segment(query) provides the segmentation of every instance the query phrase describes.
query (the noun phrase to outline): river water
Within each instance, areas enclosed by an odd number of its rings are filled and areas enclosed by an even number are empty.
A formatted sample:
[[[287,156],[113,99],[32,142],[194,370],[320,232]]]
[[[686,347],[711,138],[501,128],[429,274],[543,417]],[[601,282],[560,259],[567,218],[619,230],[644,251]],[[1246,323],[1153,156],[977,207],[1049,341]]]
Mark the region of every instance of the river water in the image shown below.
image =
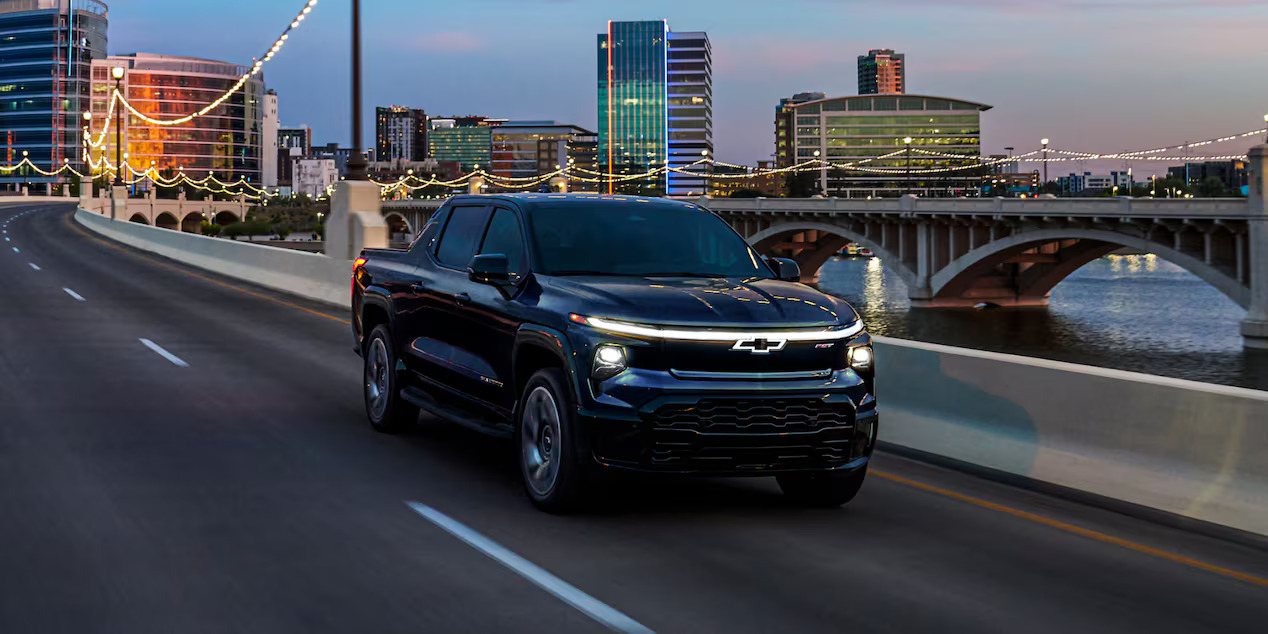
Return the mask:
[[[1268,390],[1268,351],[1244,351],[1238,328],[1245,312],[1215,288],[1177,266],[1152,255],[1114,255],[1089,263],[1055,287],[1047,309],[910,309],[903,282],[877,258],[836,258],[823,265],[819,278],[820,289],[848,299],[863,316],[872,334],[1022,355],[1212,383]]]

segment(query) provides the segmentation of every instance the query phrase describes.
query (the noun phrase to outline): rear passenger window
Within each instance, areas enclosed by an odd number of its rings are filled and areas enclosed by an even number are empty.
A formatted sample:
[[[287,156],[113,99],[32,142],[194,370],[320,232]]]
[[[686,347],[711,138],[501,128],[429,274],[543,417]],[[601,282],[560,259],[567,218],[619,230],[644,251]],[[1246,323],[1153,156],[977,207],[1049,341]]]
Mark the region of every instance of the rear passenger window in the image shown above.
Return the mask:
[[[484,231],[489,213],[489,208],[481,206],[454,207],[451,213],[437,248],[436,257],[439,262],[451,268],[464,269],[469,265],[475,253],[477,245]]]
[[[525,249],[522,234],[518,220],[514,213],[508,210],[499,208],[495,210],[479,254],[501,254],[507,257],[509,270],[512,281],[517,281],[526,273]]]

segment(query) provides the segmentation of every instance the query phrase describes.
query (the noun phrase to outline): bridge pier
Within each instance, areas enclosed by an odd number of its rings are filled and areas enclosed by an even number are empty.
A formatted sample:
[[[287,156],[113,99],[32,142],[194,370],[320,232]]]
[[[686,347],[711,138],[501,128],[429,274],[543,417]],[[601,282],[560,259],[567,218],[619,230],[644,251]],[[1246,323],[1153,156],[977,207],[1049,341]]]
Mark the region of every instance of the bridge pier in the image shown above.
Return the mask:
[[[1251,295],[1247,315],[1240,327],[1245,348],[1268,349],[1268,198],[1265,191],[1266,167],[1265,160],[1268,156],[1268,143],[1250,148],[1249,155],[1250,180],[1248,198],[1250,213],[1248,221],[1249,254],[1249,284]]]

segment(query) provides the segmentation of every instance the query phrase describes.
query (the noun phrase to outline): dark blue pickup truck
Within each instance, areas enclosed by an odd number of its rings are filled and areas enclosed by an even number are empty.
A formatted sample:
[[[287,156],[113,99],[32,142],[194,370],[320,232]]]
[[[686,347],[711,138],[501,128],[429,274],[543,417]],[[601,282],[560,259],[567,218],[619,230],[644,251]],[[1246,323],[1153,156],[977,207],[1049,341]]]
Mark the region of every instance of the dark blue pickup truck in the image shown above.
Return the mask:
[[[811,505],[841,505],[853,498],[862,484],[876,437],[877,420],[871,340],[857,313],[846,303],[800,283],[795,261],[761,258],[725,221],[698,205],[661,199],[590,195],[455,196],[436,212],[409,250],[366,249],[353,267],[352,308],[356,347],[363,360],[366,415],[375,429],[390,432],[415,423],[420,409],[454,422],[513,439],[528,496],[541,508],[557,513],[583,505],[603,470],[618,469],[660,473],[775,477],[790,498]]]

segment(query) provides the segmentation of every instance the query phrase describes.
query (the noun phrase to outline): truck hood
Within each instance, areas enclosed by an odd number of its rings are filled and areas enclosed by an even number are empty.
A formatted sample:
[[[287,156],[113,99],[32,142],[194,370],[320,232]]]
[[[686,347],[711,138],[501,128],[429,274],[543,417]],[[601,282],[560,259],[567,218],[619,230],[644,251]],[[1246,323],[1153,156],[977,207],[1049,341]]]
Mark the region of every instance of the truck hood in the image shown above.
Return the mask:
[[[685,278],[576,276],[545,278],[547,287],[574,300],[562,303],[575,306],[573,313],[653,324],[709,327],[813,327],[852,323],[859,317],[849,304],[801,284],[761,278]]]

